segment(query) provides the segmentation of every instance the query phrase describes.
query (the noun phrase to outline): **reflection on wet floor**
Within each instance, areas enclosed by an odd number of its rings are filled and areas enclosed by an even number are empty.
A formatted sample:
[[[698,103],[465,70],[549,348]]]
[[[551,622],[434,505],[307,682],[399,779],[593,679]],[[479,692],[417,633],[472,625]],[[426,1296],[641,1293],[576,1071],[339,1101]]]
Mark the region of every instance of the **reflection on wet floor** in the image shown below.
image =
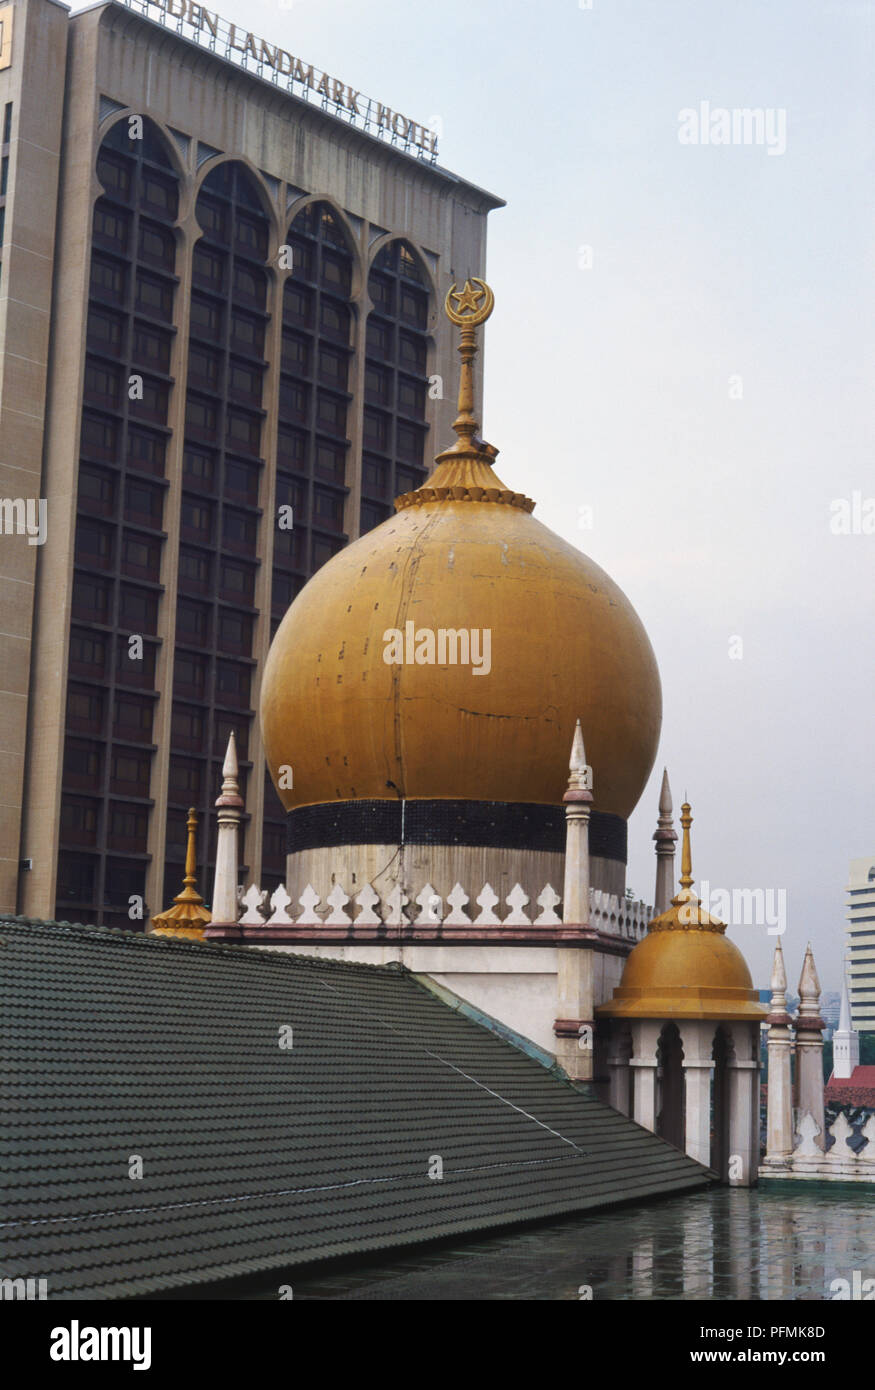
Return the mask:
[[[875,1279],[875,1187],[786,1182],[754,1190],[721,1189],[662,1202],[631,1206],[542,1227],[395,1258],[294,1283],[294,1299],[475,1300],[509,1299],[577,1300],[591,1292],[592,1299],[830,1300],[833,1279],[852,1279],[854,1270]],[[258,1298],[277,1298],[274,1287],[258,1292]]]

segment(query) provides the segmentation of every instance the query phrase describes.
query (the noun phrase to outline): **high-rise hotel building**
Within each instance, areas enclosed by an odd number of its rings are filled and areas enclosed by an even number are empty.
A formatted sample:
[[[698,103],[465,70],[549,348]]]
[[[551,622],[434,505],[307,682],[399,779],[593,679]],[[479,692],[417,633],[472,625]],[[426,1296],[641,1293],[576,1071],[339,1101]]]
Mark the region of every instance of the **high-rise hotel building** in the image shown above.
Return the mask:
[[[486,218],[501,201],[438,166],[432,131],[188,0],[99,4],[74,15],[53,0],[0,0],[0,585],[0,910],[134,927],[167,903],[180,886],[188,806],[202,814],[198,881],[210,890],[220,764],[230,731],[236,730],[248,806],[243,857],[251,875],[270,888],[285,876],[285,817],[266,771],[255,716],[263,666],[276,625],[307,578],[339,548],[389,515],[393,497],[419,486],[438,444],[450,437],[455,392],[442,390],[441,372],[454,371],[451,326],[438,310],[450,283],[485,273]]]
[[[851,860],[847,887],[848,903],[846,936],[848,984],[852,1026],[860,1032],[875,1033],[875,857]]]

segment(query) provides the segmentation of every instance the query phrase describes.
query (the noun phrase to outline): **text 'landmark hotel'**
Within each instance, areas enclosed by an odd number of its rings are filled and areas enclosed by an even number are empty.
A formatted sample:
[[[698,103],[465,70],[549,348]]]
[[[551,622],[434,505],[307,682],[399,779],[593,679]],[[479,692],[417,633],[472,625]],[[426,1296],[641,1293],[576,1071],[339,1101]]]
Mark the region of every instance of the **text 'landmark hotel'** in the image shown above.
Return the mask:
[[[211,883],[221,762],[231,729],[236,732],[247,809],[244,863],[264,888],[285,877],[285,815],[266,771],[254,714],[271,637],[294,596],[327,558],[390,515],[394,497],[418,487],[455,414],[454,392],[428,380],[454,358],[450,324],[437,310],[449,284],[485,272],[486,215],[501,202],[437,166],[432,131],[195,4],[103,3],[74,15],[53,0],[0,2],[0,458],[2,621],[0,637],[0,911],[139,927],[179,890],[190,805],[202,816],[199,881]],[[144,922],[128,916],[132,894],[145,899]]]

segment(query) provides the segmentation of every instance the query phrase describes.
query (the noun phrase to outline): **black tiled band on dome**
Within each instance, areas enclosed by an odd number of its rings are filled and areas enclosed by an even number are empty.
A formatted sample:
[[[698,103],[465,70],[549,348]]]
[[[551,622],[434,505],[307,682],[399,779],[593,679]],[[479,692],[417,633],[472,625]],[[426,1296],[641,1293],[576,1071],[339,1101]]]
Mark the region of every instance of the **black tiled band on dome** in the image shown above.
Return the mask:
[[[362,800],[316,804],[293,809],[287,816],[287,853],[357,844],[401,844],[403,807],[403,840],[407,844],[530,850],[565,853],[566,818],[563,808],[540,804],[438,799],[434,800]],[[621,817],[593,810],[589,830],[590,852],[593,856],[627,863],[627,824]]]

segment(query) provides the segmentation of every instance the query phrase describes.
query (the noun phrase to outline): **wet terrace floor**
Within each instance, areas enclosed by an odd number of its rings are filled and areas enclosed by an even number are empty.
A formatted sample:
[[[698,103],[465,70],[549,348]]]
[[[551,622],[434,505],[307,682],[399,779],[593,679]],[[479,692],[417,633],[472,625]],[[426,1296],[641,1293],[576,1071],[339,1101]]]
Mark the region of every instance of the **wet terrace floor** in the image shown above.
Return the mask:
[[[585,1297],[602,1300],[833,1300],[833,1280],[875,1278],[875,1185],[788,1182],[766,1184],[753,1191],[720,1188],[664,1201],[622,1207],[551,1224],[423,1250],[321,1275],[308,1270],[299,1281],[289,1274],[295,1300],[578,1300]],[[277,1298],[277,1281],[268,1288],[250,1291],[249,1298]]]

